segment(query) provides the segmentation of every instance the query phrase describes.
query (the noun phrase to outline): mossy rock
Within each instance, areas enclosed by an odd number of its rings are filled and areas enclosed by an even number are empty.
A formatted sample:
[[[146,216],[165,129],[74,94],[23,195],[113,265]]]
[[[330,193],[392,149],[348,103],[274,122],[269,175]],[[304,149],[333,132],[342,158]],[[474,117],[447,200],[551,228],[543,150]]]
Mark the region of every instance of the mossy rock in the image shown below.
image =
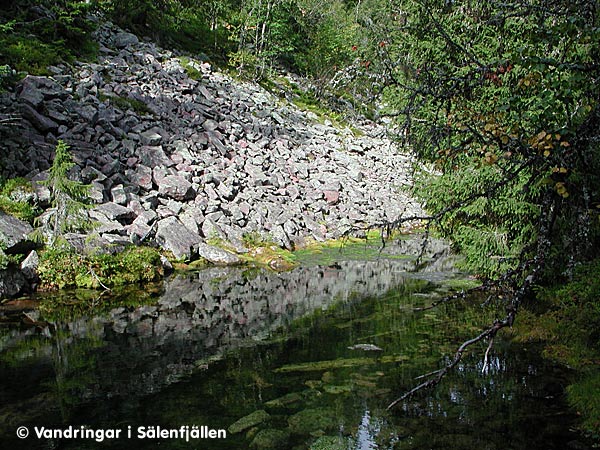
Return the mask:
[[[352,391],[352,387],[348,385],[326,385],[324,386],[323,387],[323,391],[328,394],[337,395],[350,392]]]
[[[289,417],[288,420],[289,427],[292,432],[298,434],[308,434],[320,431],[327,431],[335,429],[337,424],[334,411],[327,408],[313,408],[303,410]]]
[[[274,370],[277,373],[301,372],[320,371],[327,371],[337,369],[344,368],[374,364],[376,361],[370,358],[342,358],[334,360],[327,360],[301,363],[295,364],[291,364],[283,366]]]
[[[232,434],[236,434],[243,431],[262,423],[269,419],[270,415],[266,411],[262,410],[258,410],[250,414],[241,418],[235,422],[228,428],[228,432]]]
[[[312,389],[316,389],[322,386],[323,382],[320,380],[306,380],[304,383],[306,386]]]
[[[245,262],[256,264],[260,266],[265,266],[275,271],[279,272],[288,271],[296,267],[295,258],[290,251],[281,249],[274,245],[267,245],[265,246],[252,247],[247,254],[242,257],[247,261]]]
[[[258,432],[250,444],[250,448],[258,450],[266,450],[287,449],[290,435],[287,431],[272,429],[265,429]]]
[[[302,395],[299,393],[293,392],[295,393],[290,393],[278,398],[269,401],[264,404],[267,408],[284,408],[290,406],[299,402],[302,400]]]

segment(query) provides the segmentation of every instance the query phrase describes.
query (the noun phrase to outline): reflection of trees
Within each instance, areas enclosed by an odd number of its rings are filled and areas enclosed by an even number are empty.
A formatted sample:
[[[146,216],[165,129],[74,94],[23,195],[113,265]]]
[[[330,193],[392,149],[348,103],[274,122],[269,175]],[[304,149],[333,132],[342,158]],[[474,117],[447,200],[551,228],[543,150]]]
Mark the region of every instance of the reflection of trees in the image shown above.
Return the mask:
[[[54,371],[54,379],[47,382],[49,389],[55,397],[61,413],[62,422],[68,423],[72,417],[73,408],[82,402],[86,395],[88,388],[98,376],[96,368],[96,360],[92,350],[102,347],[104,344],[100,330],[95,334],[89,333],[87,338],[73,341],[72,332],[68,324],[59,323],[57,324],[49,324],[50,334],[50,339],[52,346],[52,360]],[[97,328],[102,328],[97,324]]]

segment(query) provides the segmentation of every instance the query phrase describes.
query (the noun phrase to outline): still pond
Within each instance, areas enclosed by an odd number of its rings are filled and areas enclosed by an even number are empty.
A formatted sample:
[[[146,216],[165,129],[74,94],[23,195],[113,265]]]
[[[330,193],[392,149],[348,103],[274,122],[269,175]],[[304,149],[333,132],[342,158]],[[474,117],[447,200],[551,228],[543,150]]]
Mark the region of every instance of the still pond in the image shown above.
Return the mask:
[[[426,259],[415,269],[421,241],[411,238],[384,247],[361,244],[305,256],[299,268],[282,274],[247,268],[213,268],[174,277],[163,283],[107,296],[97,292],[75,291],[23,301],[17,309],[4,308],[0,320],[0,447],[10,449],[288,449],[292,450],[383,449],[566,449],[579,439],[572,429],[575,418],[565,403],[564,390],[571,374],[540,359],[538,349],[499,340],[491,353],[489,366],[482,374],[484,343],[468,353],[457,369],[434,390],[418,394],[392,411],[385,410],[390,402],[419,382],[415,378],[440,368],[462,341],[476,334],[500,312],[479,297],[448,303],[426,311],[415,310],[473,282],[455,270],[441,243],[432,242],[426,250]],[[154,438],[152,433],[140,435],[137,430],[179,430],[186,426],[204,431],[225,429],[227,438],[216,439]],[[120,438],[82,439],[37,437],[35,428],[51,430],[121,430]],[[18,427],[27,427],[29,437],[17,439]]]

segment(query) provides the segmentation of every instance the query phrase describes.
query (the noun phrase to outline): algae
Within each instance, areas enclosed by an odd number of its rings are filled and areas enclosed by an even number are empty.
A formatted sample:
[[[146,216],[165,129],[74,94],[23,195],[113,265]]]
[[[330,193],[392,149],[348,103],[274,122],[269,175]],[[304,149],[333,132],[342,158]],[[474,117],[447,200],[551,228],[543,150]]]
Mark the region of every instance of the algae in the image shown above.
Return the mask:
[[[267,421],[271,417],[266,411],[262,410],[258,410],[250,414],[241,418],[229,426],[228,432],[232,434],[236,434]]]
[[[369,365],[378,362],[371,358],[346,358],[342,359],[320,361],[286,365],[273,370],[277,373],[298,372],[323,371],[344,368]]]

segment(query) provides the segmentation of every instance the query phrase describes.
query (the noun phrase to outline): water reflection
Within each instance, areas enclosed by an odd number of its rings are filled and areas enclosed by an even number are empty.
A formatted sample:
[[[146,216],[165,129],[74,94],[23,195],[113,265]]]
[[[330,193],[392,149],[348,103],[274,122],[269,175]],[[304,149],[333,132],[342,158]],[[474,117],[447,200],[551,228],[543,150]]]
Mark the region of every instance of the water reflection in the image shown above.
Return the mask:
[[[434,258],[428,273],[407,274],[415,261],[395,257],[408,251],[389,248],[387,256],[369,261],[342,258],[328,266],[312,264],[285,274],[239,269],[212,269],[169,280],[158,300],[137,307],[121,306],[100,315],[46,323],[41,315],[34,327],[0,327],[0,437],[14,448],[98,448],[98,443],[51,440],[14,440],[15,429],[22,425],[64,426],[85,424],[97,428],[157,425],[171,428],[195,424],[226,429],[242,420],[226,441],[201,441],[202,449],[281,449],[522,448],[559,448],[569,438],[564,406],[560,399],[564,374],[555,374],[529,354],[497,347],[484,377],[479,358],[468,358],[442,388],[423,398],[409,400],[391,415],[384,409],[395,394],[413,385],[414,377],[437,368],[444,354],[449,354],[458,342],[490,319],[479,309],[457,304],[414,315],[412,308],[436,297],[437,285],[430,282],[452,276],[439,258]],[[149,448],[145,441],[123,440],[104,443],[103,448]],[[501,447],[489,443],[511,431],[513,446]],[[181,441],[163,440],[160,448],[193,448]],[[533,424],[542,430],[534,441],[527,436]],[[368,351],[355,344],[372,344],[384,351]]]

